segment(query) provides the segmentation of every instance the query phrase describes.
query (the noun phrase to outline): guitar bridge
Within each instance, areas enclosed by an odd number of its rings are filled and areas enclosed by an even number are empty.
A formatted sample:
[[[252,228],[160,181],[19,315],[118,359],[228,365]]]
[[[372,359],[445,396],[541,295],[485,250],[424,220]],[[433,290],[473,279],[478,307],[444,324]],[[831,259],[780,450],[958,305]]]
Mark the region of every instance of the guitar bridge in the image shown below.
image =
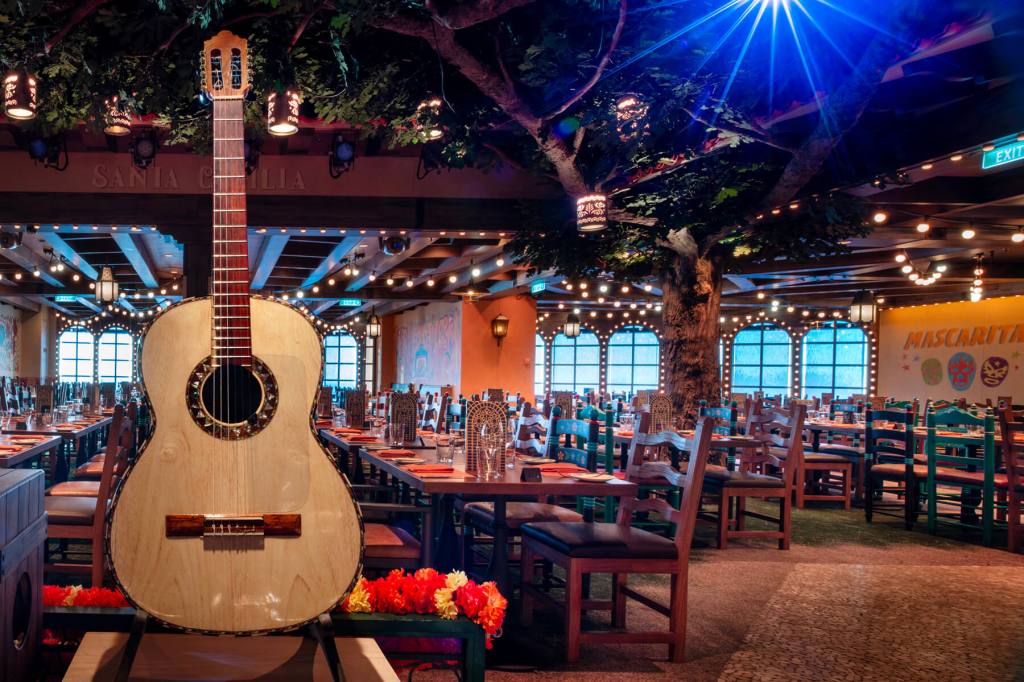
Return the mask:
[[[271,514],[238,516],[222,515],[184,514],[165,516],[166,536],[170,538],[181,538],[250,536],[263,537],[299,537],[301,533],[301,518],[299,514]]]

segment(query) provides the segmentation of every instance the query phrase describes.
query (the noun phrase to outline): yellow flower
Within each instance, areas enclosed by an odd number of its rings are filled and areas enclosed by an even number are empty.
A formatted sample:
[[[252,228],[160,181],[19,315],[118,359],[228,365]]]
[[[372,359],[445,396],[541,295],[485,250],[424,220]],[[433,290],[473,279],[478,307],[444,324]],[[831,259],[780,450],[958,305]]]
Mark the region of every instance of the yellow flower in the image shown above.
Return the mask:
[[[451,571],[446,577],[446,585],[448,589],[452,591],[456,590],[464,585],[468,582],[468,577],[463,571]]]
[[[357,612],[368,613],[372,611],[371,605],[369,599],[370,595],[366,587],[365,578],[360,578],[355,587],[349,595],[347,601],[347,611],[353,613]]]
[[[458,608],[452,598],[453,590],[449,588],[441,588],[436,591],[434,595],[434,602],[437,613],[437,615],[443,619],[455,619],[458,615]],[[466,575],[462,574],[464,579]]]
[[[81,585],[77,585],[70,588],[63,602],[63,606],[73,606],[78,593],[83,589]]]

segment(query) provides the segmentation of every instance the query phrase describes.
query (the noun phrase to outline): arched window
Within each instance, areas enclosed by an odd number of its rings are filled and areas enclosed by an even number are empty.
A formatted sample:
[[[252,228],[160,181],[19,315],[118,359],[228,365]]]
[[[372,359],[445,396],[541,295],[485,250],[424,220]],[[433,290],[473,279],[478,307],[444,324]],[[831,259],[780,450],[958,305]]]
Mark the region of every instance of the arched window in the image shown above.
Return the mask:
[[[325,370],[323,385],[342,388],[355,388],[357,379],[357,345],[356,340],[350,333],[334,332],[326,336],[324,340],[325,356],[324,362]]]
[[[770,323],[755,323],[743,329],[736,334],[733,341],[731,387],[733,392],[750,393],[761,391],[768,395],[782,394],[789,395],[791,383],[791,340],[787,332],[777,325]]]
[[[598,390],[600,370],[600,348],[596,333],[583,329],[578,337],[570,338],[559,332],[554,339],[552,348],[551,377],[551,391],[573,391],[582,395],[586,389]]]
[[[83,327],[74,326],[64,330],[58,338],[58,379],[63,382],[90,382],[94,380],[94,335]]]
[[[607,352],[607,390],[612,393],[624,392],[628,395],[634,395],[639,390],[658,389],[659,360],[660,350],[658,337],[651,331],[641,326],[626,326],[613,333],[609,340]]]
[[[868,346],[866,334],[861,328],[846,321],[828,321],[815,328],[808,330],[803,339],[802,358],[802,385],[806,397],[819,396],[823,393],[832,393],[835,398],[847,398],[854,394],[866,394]]]
[[[103,382],[134,381],[134,349],[133,338],[127,330],[115,327],[108,329],[101,334],[98,340],[98,381]]]
[[[543,338],[540,334],[535,334],[535,357],[534,380],[534,390],[535,400],[539,403],[544,394],[545,376],[545,358],[546,344]]]

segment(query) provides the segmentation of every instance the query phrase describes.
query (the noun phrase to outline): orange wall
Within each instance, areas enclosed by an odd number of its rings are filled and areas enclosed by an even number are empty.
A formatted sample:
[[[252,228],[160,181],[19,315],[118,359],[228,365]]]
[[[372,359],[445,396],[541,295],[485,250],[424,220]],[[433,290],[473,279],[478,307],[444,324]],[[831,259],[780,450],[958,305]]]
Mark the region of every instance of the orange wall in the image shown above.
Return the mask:
[[[458,389],[463,395],[482,394],[488,387],[501,388],[512,393],[519,392],[531,398],[533,394],[534,351],[536,326],[536,301],[530,296],[511,297],[463,304],[462,313],[462,356],[461,383]],[[491,332],[491,321],[500,313],[509,318],[509,332],[499,348]]]

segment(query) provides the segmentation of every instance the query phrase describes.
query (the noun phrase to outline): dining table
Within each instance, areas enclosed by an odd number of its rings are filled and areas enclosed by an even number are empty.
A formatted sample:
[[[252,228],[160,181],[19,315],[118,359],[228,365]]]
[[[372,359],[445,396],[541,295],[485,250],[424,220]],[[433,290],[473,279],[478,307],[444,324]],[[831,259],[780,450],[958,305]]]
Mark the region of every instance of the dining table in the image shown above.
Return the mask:
[[[538,480],[522,480],[523,469],[531,465],[523,463],[522,458],[513,457],[514,467],[498,469],[491,479],[466,471],[465,456],[456,456],[450,467],[438,471],[436,452],[433,447],[408,446],[423,463],[403,464],[381,454],[382,443],[365,442],[364,437],[349,433],[336,433],[328,427],[320,432],[325,441],[345,452],[348,465],[357,472],[362,470],[361,462],[366,463],[382,485],[389,485],[389,481],[414,491],[430,500],[434,527],[431,531],[432,555],[437,568],[447,570],[460,567],[458,538],[455,529],[455,500],[467,501],[484,500],[494,503],[494,543],[486,577],[495,581],[504,593],[512,588],[508,563],[508,528],[506,514],[508,501],[524,499],[535,500],[549,497],[564,498],[613,498],[635,497],[638,492],[637,484],[615,477],[602,481],[579,480],[566,472],[550,473],[543,470]],[[593,507],[584,504],[584,520],[593,521]]]
[[[12,417],[9,423],[0,430],[0,434],[9,435],[29,435],[52,437],[60,439],[57,462],[51,478],[54,483],[66,481],[69,477],[72,458],[76,466],[85,462],[98,450],[100,437],[105,429],[111,425],[112,415],[102,414],[95,415],[78,415],[69,417],[66,421],[47,424],[37,415]]]
[[[58,451],[62,443],[62,437],[56,436],[17,434],[0,434],[0,468],[42,468],[42,458],[48,453]],[[52,477],[53,473],[51,470],[48,474]]]

